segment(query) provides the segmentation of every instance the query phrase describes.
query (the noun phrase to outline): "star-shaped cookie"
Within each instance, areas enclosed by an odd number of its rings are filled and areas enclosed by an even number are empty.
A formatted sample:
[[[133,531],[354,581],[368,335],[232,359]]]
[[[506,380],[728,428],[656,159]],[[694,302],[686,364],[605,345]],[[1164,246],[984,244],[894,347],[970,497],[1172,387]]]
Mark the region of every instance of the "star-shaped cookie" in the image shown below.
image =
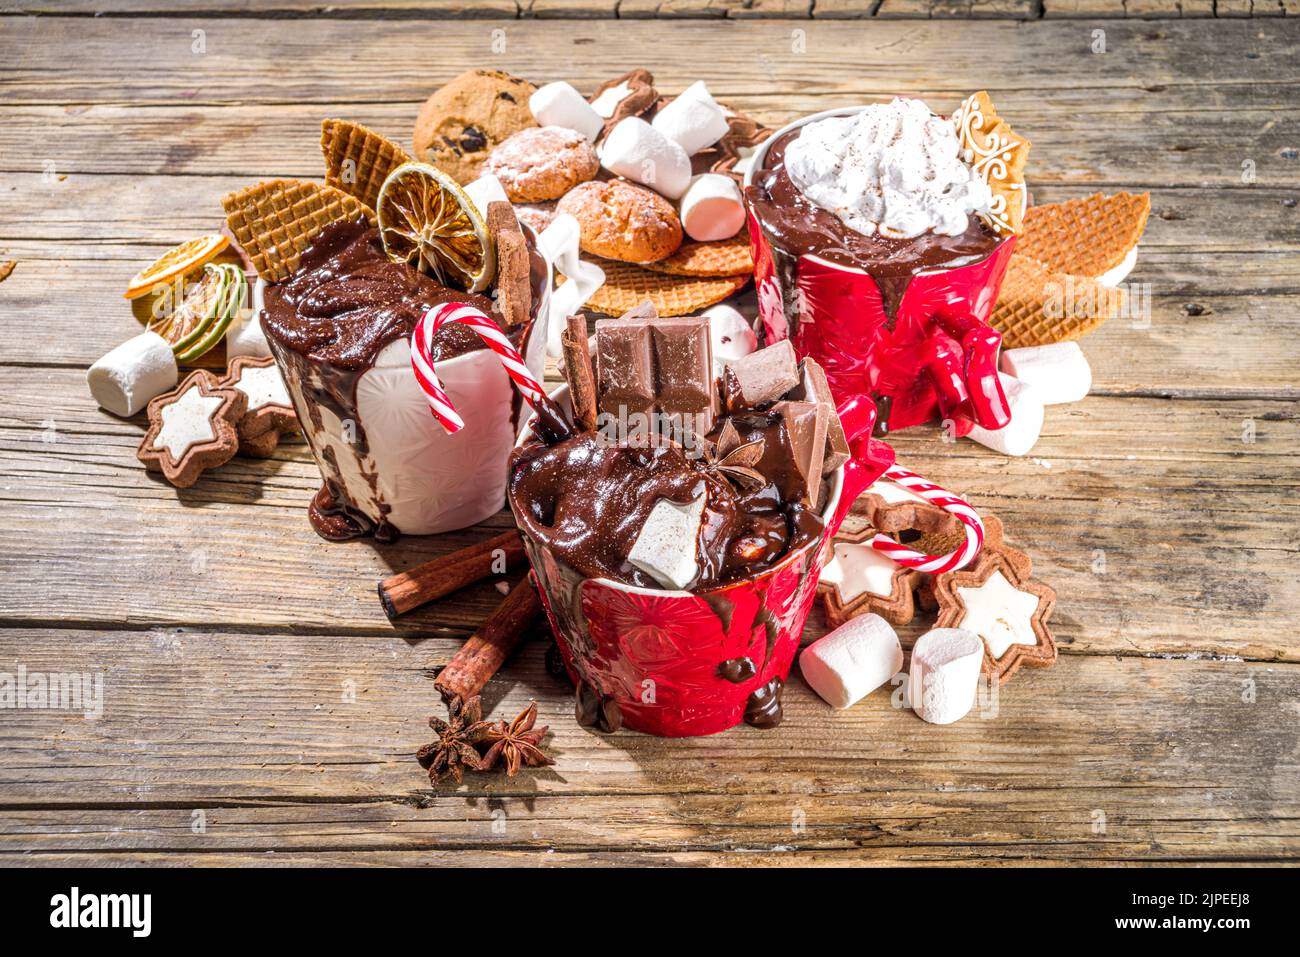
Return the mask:
[[[1004,684],[1021,666],[1045,667],[1056,661],[1057,649],[1047,623],[1054,608],[1056,596],[1053,588],[1029,578],[1027,559],[1018,562],[1011,550],[995,549],[983,551],[973,567],[935,576],[933,588],[939,611],[935,627],[959,627],[974,631],[985,642],[984,673]]]
[[[160,471],[172,485],[183,488],[192,486],[205,469],[223,464],[233,457],[239,445],[237,424],[245,413],[248,397],[238,390],[220,387],[210,373],[204,370],[195,370],[175,390],[150,400],[147,410],[150,425],[137,451],[137,457],[152,471]]]

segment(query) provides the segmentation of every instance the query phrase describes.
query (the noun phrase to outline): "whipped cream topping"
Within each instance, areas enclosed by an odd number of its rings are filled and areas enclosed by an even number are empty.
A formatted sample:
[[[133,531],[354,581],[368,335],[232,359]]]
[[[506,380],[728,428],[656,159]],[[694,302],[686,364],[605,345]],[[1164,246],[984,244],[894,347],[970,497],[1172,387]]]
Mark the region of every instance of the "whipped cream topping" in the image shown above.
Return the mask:
[[[805,125],[785,151],[785,167],[793,183],[808,200],[837,216],[846,226],[862,234],[904,239],[931,232],[952,236],[967,230],[969,214],[987,211],[993,199],[989,187],[960,157],[959,142],[951,122],[936,116],[920,100],[897,98],[888,103],[873,105],[851,116],[825,118]]]

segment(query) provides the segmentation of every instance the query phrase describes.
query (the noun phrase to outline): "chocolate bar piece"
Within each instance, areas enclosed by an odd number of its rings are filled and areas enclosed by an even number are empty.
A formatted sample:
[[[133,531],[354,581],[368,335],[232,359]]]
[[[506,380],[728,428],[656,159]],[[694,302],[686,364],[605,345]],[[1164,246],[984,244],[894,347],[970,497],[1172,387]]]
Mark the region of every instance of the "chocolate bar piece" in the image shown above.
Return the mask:
[[[675,430],[687,428],[702,435],[712,426],[714,411],[711,344],[707,317],[661,319],[643,315],[634,318],[604,319],[595,324],[598,401],[600,412],[610,416],[653,412],[669,416]]]
[[[793,346],[789,340],[783,340],[726,364],[726,369],[730,370],[728,389],[739,389],[739,397],[746,406],[754,407],[775,401],[800,384],[797,362]]]
[[[787,394],[790,399],[824,403],[831,411],[827,431],[827,446],[823,461],[822,472],[824,476],[832,473],[851,458],[851,451],[840,421],[824,369],[814,359],[806,358],[799,364],[800,384]]]
[[[772,409],[780,414],[784,422],[795,465],[801,478],[802,489],[812,509],[817,509],[823,482],[823,465],[827,444],[827,432],[830,419],[834,417],[834,412],[826,403],[792,400],[781,400]]]
[[[495,248],[497,271],[496,281],[498,308],[507,325],[512,328],[520,327],[530,319],[532,297],[529,254],[526,241],[511,204],[504,202],[488,203],[487,223]]]

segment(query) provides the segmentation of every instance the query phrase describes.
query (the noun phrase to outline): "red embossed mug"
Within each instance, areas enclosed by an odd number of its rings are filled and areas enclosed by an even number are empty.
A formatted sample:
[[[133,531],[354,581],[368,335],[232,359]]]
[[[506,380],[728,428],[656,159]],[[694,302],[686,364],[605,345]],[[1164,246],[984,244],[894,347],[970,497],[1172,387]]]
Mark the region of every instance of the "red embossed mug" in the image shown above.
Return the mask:
[[[954,266],[928,269],[914,275],[903,294],[892,322],[887,317],[881,291],[873,277],[864,271],[805,253],[783,267],[750,206],[748,219],[760,313],[768,343],[791,337],[797,353],[821,363],[836,396],[867,394],[879,397],[883,430],[892,431],[939,418],[952,420],[956,435],[966,434],[973,423],[995,430],[1009,423],[1009,409],[996,372],[1001,335],[988,324],[1015,242],[1014,235],[1002,241],[984,258]],[[763,165],[769,148],[779,137],[810,122],[859,112],[863,106],[826,111],[798,120],[777,131],[756,149],[744,181],[747,187]]]
[[[833,536],[855,498],[895,461],[891,447],[871,437],[876,412],[870,399],[859,397],[841,402],[839,412],[853,455],[831,479],[823,536],[786,555],[779,563],[752,577],[700,593],[643,588],[601,578],[589,579],[560,561],[530,531],[532,519],[511,503],[551,627],[571,678],[601,698],[612,698],[627,729],[668,737],[706,735],[726,730],[745,720],[761,725],[778,721],[780,689],[792,665]],[[552,394],[556,401],[567,406],[567,386]],[[532,437],[531,423],[520,438],[520,445]]]

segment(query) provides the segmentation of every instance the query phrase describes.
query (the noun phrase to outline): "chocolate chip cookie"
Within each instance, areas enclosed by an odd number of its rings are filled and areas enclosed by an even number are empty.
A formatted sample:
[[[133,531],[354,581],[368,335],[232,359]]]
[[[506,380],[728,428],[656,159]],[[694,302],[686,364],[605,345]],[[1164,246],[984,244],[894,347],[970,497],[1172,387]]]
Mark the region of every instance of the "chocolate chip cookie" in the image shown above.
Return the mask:
[[[417,157],[436,166],[463,184],[474,180],[493,149],[501,142],[520,129],[537,126],[529,108],[529,99],[536,88],[528,81],[501,71],[477,70],[460,75],[436,91],[424,104],[414,127],[413,146]]]
[[[593,255],[626,262],[643,263],[664,259],[678,249],[682,241],[682,228],[674,206],[655,192],[623,180],[597,180],[577,185],[557,203],[556,212],[573,214],[581,228],[580,249]]]
[[[575,186],[594,178],[599,169],[599,160],[592,144],[581,133],[560,127],[550,126],[524,129],[510,136],[493,150],[484,169],[497,177],[511,201],[523,203],[558,199]]]

